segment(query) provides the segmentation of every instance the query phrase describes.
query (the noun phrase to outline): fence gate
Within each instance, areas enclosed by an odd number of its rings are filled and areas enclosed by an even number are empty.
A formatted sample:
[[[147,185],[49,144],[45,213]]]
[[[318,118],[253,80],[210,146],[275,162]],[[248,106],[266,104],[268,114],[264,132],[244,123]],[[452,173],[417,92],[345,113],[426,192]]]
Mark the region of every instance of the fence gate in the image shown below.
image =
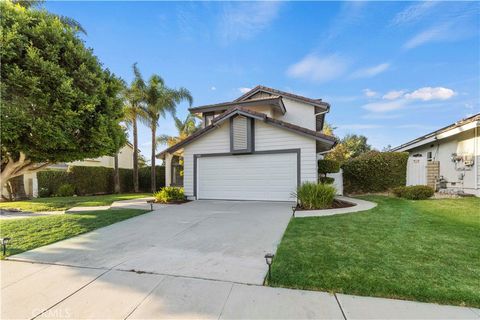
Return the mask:
[[[407,165],[407,174],[406,185],[427,185],[426,164],[426,157],[409,157]]]

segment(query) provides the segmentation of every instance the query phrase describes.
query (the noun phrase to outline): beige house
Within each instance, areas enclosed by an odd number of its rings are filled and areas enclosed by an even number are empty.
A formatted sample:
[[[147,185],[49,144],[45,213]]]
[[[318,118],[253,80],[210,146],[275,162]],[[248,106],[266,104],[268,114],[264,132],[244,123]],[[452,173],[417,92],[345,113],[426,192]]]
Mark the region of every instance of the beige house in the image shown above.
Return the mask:
[[[165,160],[166,172],[166,185],[183,185],[187,198],[192,199],[259,200],[280,201],[295,201],[294,193],[299,185],[304,181],[317,182],[318,178],[317,165],[317,156],[331,149],[336,143],[335,139],[322,133],[325,115],[330,109],[330,105],[320,99],[314,99],[262,86],[258,86],[233,101],[191,108],[190,112],[203,118],[203,128],[179,143],[161,152],[157,157]],[[183,178],[176,175],[177,165],[183,159]]]
[[[407,185],[429,185],[439,190],[472,194],[480,197],[480,113],[467,118],[408,142],[391,150],[394,151],[405,151],[410,154],[407,167]]]
[[[103,156],[98,158],[86,159],[79,161],[75,161],[67,163],[60,163],[49,166],[47,169],[62,170],[67,170],[69,166],[90,166],[114,168],[114,157],[108,156]],[[118,155],[119,164],[119,168],[129,169],[133,169],[133,145],[128,142],[120,151]],[[36,173],[29,173],[24,175],[24,181],[25,191],[28,197],[38,197],[38,182]],[[2,195],[9,195],[7,190],[3,185],[2,190]]]

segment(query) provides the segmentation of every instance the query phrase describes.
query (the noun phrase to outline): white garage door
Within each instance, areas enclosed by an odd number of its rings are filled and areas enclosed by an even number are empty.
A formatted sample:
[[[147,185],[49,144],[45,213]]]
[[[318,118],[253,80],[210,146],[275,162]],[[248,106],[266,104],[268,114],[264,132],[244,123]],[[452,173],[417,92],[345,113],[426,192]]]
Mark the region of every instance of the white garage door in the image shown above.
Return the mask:
[[[197,159],[197,199],[257,200],[288,201],[294,201],[292,194],[296,189],[297,183],[297,153],[284,153],[282,154],[267,154],[245,155],[210,157],[202,157]]]

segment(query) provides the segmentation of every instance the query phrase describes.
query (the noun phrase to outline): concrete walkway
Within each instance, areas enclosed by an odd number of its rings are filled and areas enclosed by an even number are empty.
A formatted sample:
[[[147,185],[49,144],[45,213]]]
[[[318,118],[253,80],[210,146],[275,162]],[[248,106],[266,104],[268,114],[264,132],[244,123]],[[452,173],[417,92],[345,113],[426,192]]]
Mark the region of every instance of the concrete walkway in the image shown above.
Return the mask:
[[[1,319],[201,319],[480,319],[480,310],[476,309],[387,299],[362,297],[339,294],[268,287],[197,278],[132,272],[99,268],[84,268],[3,260],[0,264],[2,293],[1,304]]]
[[[127,200],[115,201],[111,205],[105,206],[79,206],[71,208],[65,211],[67,213],[77,213],[81,212],[94,211],[114,209],[130,209],[153,210],[157,210],[163,208],[170,206],[169,205],[154,203],[151,204],[146,202],[155,199],[152,197],[146,197],[144,198],[140,198]]]
[[[299,210],[295,212],[295,217],[301,218],[302,217],[315,217],[328,216],[349,213],[364,211],[369,210],[377,206],[376,203],[364,200],[353,198],[341,196],[337,196],[336,199],[355,204],[355,205],[351,207],[331,209],[319,210]]]

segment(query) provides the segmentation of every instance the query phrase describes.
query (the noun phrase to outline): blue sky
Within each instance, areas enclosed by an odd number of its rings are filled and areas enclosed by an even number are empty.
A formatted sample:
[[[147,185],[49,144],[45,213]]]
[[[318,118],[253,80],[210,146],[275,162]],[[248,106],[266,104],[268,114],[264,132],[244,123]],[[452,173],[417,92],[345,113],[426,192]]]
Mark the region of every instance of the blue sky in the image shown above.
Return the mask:
[[[47,2],[44,6],[50,11],[71,17],[79,21],[88,32],[83,38],[107,68],[128,82],[132,79],[131,65],[136,61],[146,79],[153,73],[159,73],[170,87],[186,87],[192,92],[195,106],[232,100],[248,88],[261,84],[313,98],[321,98],[333,105],[326,120],[337,128],[336,133],[341,136],[351,132],[366,135],[373,146],[380,149],[388,144],[394,146],[480,111],[480,3],[475,2],[107,2]],[[139,142],[143,155],[150,157],[149,133],[147,128],[141,127]],[[168,118],[160,122],[159,133],[175,134],[173,122]],[[180,104],[177,114],[183,119],[187,114],[188,104]]]

